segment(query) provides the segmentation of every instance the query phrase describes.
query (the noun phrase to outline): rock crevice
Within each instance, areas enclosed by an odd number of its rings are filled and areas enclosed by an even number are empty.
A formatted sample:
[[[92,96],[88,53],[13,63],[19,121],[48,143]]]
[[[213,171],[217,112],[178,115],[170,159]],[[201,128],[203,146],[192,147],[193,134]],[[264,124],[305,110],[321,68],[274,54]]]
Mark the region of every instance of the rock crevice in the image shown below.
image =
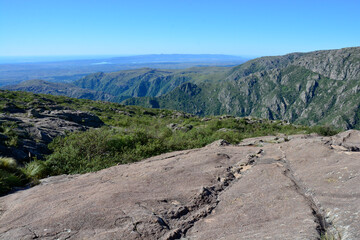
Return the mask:
[[[314,135],[287,136],[286,141],[273,141],[274,137],[265,137],[246,140],[237,146],[230,145],[224,141],[218,141],[203,148],[165,154],[132,164],[116,166],[93,173],[73,176],[61,176],[45,179],[41,185],[5,196],[0,198],[0,239],[149,239],[264,239],[268,238],[281,239],[320,239],[325,233],[336,239],[360,239],[360,202],[359,177],[360,171],[359,152],[350,150],[360,146],[360,139],[357,131],[351,131],[332,137],[322,137]]]
[[[324,235],[326,232],[328,225],[328,224],[325,219],[325,215],[323,211],[321,210],[321,206],[319,202],[316,198],[311,192],[311,189],[310,189],[303,184],[300,180],[295,177],[295,174],[290,164],[287,160],[286,157],[286,152],[282,149],[281,145],[279,148],[280,152],[281,150],[282,156],[280,160],[284,167],[284,175],[289,178],[294,185],[294,188],[297,193],[301,195],[305,199],[315,218],[317,225],[318,223],[317,229],[319,233],[320,236]]]

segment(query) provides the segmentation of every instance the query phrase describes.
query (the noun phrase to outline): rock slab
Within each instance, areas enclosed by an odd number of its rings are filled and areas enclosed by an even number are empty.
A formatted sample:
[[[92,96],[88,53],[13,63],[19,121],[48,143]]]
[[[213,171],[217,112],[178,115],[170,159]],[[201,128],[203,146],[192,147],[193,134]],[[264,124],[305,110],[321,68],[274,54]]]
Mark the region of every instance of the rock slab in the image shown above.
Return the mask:
[[[0,239],[182,239],[319,239],[325,232],[336,239],[360,239],[360,152],[353,150],[360,146],[357,131],[348,131],[331,138],[325,137],[302,135],[286,137],[286,141],[278,141],[278,137],[248,140],[237,146],[230,145],[224,141],[218,141],[203,148],[163,154],[137,163],[117,166],[93,173],[69,176],[64,175],[45,179],[38,186],[0,198]]]

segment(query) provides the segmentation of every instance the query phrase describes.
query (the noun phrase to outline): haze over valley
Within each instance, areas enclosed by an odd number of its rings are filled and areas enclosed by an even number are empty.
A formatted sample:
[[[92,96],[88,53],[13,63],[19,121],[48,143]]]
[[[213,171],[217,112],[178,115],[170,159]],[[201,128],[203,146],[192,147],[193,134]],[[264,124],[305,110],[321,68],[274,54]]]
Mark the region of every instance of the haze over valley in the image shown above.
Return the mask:
[[[12,62],[12,58],[4,58],[3,62],[0,62],[0,86],[5,85],[16,84],[26,80],[39,79],[55,82],[72,82],[88,74],[101,71],[107,72],[148,67],[153,68],[176,69],[186,68],[196,66],[233,66],[244,62],[250,58],[236,56],[215,54],[152,54],[150,55],[122,56],[123,57],[96,57],[98,56],[89,57],[83,56],[84,59],[77,59],[77,57],[29,57],[29,59],[23,58],[14,58],[19,59],[17,63]],[[69,58],[72,60],[63,60]],[[61,61],[58,59],[64,59]]]

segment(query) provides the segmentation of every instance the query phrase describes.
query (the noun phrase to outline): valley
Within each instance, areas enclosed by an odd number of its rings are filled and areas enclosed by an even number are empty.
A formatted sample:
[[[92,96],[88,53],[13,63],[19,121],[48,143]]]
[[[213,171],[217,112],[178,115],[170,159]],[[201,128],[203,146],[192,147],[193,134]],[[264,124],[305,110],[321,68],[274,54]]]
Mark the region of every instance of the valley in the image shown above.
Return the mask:
[[[360,119],[359,105],[360,99],[358,82],[360,78],[360,47],[321,51],[305,53],[294,53],[282,56],[256,58],[235,67],[198,67],[176,70],[166,70],[145,68],[108,73],[101,72],[87,75],[69,84],[63,83],[61,85],[37,80],[20,83],[19,85],[2,87],[9,90],[18,90],[69,96],[73,97],[118,102],[128,105],[136,105],[145,107],[178,110],[201,116],[228,114],[241,117],[251,116],[276,120],[286,120],[292,123],[308,125],[329,125],[342,129],[359,129]]]

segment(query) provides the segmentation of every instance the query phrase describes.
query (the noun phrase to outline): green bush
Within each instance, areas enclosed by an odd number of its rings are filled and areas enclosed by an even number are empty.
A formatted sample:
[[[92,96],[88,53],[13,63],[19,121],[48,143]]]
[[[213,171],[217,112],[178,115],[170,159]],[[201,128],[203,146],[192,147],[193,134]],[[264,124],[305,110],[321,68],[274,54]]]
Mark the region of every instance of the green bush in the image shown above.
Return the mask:
[[[56,138],[48,147],[54,152],[48,158],[47,163],[52,175],[65,173],[69,174],[80,173],[99,170],[103,168],[111,166],[117,163],[126,163],[131,162],[160,153],[160,144],[159,139],[155,138],[143,130],[137,130],[133,132],[126,132],[119,130],[112,129],[104,127],[100,129],[92,129],[88,131],[69,135],[65,137]]]
[[[16,126],[17,127],[16,123],[12,122],[5,122],[0,125],[0,131],[3,135],[7,137],[5,144],[8,146],[16,147],[18,144],[18,136],[15,130]]]
[[[54,175],[65,173],[80,173],[97,170],[96,166],[104,162],[103,166],[108,166],[105,161],[109,152],[107,150],[107,140],[111,137],[108,130],[103,130],[99,131],[93,129],[85,132],[79,132],[75,134],[70,134],[65,137],[58,137],[48,146],[54,153],[50,155],[47,162],[47,166],[51,169],[51,174]]]
[[[1,157],[0,158],[0,195],[6,194],[10,191],[15,187],[21,187],[25,186],[28,182],[28,179],[22,172],[18,167],[15,160],[11,158]]]
[[[326,232],[322,234],[321,235],[320,240],[338,240],[342,239],[341,235],[339,232],[337,237],[334,235],[330,233]]]
[[[315,126],[311,128],[311,131],[315,133],[317,133],[322,136],[332,136],[340,132],[340,131],[333,128],[329,126]]]
[[[36,159],[36,160],[30,162],[26,164],[24,168],[22,168],[22,172],[29,178],[34,182],[32,183],[36,183],[41,179],[47,177],[50,173],[49,169],[46,163],[46,162],[39,160]]]
[[[17,168],[17,164],[15,160],[12,158],[4,157],[0,157],[0,169],[6,169],[13,170]]]

